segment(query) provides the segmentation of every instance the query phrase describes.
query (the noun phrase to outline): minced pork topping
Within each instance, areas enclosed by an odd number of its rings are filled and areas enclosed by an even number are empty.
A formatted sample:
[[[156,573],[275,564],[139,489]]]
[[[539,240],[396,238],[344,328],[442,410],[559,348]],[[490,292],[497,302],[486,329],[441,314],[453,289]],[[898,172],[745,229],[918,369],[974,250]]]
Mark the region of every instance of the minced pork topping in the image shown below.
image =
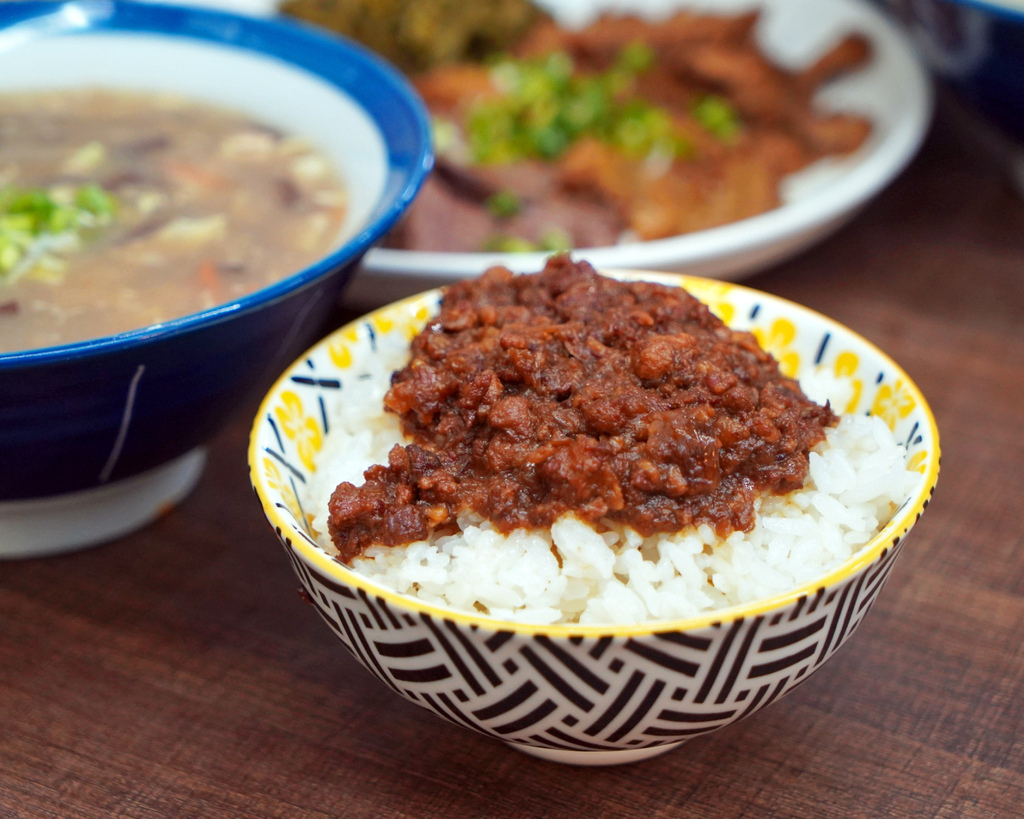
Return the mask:
[[[558,255],[539,274],[515,275],[501,267],[446,288],[439,313],[412,342],[410,363],[395,373],[384,401],[387,411],[398,414],[409,443],[392,448],[386,464],[368,468],[363,486],[340,483],[329,502],[329,534],[346,562],[373,544],[400,545],[456,530],[459,511],[471,510],[507,532],[517,528],[546,528],[567,512],[596,525],[625,524],[645,536],[707,522],[720,536],[754,527],[756,498],[764,492],[782,494],[802,486],[808,470],[808,453],[837,419],[829,407],[811,402],[750,333],[732,330],[683,289],[647,282],[624,282],[598,275],[589,264]]]

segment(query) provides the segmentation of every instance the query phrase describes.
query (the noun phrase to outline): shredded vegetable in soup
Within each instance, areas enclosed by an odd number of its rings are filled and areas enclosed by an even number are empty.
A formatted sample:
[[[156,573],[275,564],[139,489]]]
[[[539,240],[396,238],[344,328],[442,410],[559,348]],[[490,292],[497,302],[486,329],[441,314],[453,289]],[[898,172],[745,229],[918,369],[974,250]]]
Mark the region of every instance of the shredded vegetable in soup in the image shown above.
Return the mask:
[[[336,243],[345,214],[346,192],[329,160],[304,140],[236,113],[173,96],[96,89],[0,94],[0,342],[0,353],[74,342],[144,327],[206,309],[264,287],[313,263]]]

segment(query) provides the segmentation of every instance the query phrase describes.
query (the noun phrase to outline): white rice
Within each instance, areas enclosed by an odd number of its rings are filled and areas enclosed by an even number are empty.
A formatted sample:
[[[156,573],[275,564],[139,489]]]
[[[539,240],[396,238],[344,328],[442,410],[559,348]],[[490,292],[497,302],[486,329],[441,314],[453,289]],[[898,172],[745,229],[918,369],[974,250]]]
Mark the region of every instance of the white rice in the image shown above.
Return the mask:
[[[860,415],[845,416],[810,455],[809,476],[804,488],[784,496],[767,496],[761,501],[754,530],[720,538],[706,525],[678,533],[645,538],[634,531],[614,524],[602,533],[568,514],[546,531],[514,531],[505,537],[488,521],[466,513],[459,518],[461,532],[399,547],[370,547],[351,567],[380,585],[428,603],[505,620],[534,623],[627,624],[691,616],[789,591],[844,563],[872,538],[911,489],[915,474],[906,470],[904,450],[881,419]],[[382,400],[392,369],[403,364],[402,351],[396,351],[396,358],[362,379],[361,400],[339,402],[306,502],[317,512],[312,523],[324,551],[337,553],[326,532],[327,502],[338,482],[363,483],[363,471],[373,463],[385,463],[392,445],[403,442],[397,418],[382,411]],[[822,375],[803,382],[809,397],[843,407],[845,383]]]

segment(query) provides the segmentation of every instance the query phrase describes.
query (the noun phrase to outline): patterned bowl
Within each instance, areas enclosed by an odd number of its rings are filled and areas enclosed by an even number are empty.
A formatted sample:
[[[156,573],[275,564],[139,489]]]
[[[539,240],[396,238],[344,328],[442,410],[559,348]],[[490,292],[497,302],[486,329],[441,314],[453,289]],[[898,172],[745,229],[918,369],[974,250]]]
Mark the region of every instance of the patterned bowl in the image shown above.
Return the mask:
[[[163,513],[193,487],[204,465],[203,444],[242,406],[259,398],[282,368],[311,341],[365,252],[390,228],[414,197],[431,163],[429,127],[423,106],[399,73],[362,48],[297,25],[201,9],[126,2],[0,2],[0,92],[91,86],[175,93],[252,115],[261,121],[307,137],[331,159],[345,182],[349,196],[347,217],[333,249],[308,267],[254,293],[191,315],[106,338],[0,355],[0,558],[39,556],[87,546],[127,533]]]
[[[331,430],[325,421],[350,392],[360,390],[383,348],[406,344],[436,310],[440,291],[433,291],[384,307],[328,336],[288,369],[267,395],[253,424],[248,464],[254,489],[310,601],[350,654],[398,694],[458,725],[468,727],[539,757],[576,764],[613,764],[647,758],[754,713],[801,683],[851,636],[874,601],[902,549],[906,535],[927,506],[939,472],[939,435],[925,399],[905,373],[886,355],[842,325],[788,301],[733,284],[672,274],[630,272],[613,275],[650,279],[685,287],[734,327],[752,330],[779,360],[786,374],[799,376],[821,368],[850,383],[852,399],[840,412],[879,414],[907,447],[910,468],[920,477],[881,532],[841,567],[788,593],[688,619],[629,626],[524,625],[440,608],[391,592],[356,574],[316,545],[303,498]]]

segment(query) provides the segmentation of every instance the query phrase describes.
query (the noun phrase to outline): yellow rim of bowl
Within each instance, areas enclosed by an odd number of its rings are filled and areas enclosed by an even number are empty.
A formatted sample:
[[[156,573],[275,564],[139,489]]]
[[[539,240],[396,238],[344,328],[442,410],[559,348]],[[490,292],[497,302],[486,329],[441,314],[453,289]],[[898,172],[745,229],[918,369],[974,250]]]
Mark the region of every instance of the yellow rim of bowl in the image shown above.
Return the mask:
[[[881,349],[852,330],[825,315],[784,298],[738,284],[682,274],[637,270],[600,271],[610,277],[655,281],[694,290],[740,291],[786,307],[787,311],[813,317],[843,331],[875,354],[904,385],[923,415],[932,442],[918,490],[869,542],[842,564],[823,575],[788,592],[686,618],[659,620],[627,625],[532,624],[499,619],[433,605],[380,586],[352,570],[313,544],[269,501],[258,461],[257,438],[270,404],[296,370],[312,353],[336,337],[356,332],[358,327],[402,310],[406,306],[440,294],[441,290],[426,291],[379,308],[333,331],[292,363],[271,387],[261,403],[251,429],[248,451],[249,477],[269,521],[305,560],[339,584],[352,586],[395,607],[483,629],[533,635],[624,638],[668,632],[690,631],[714,625],[765,615],[848,579],[879,558],[897,539],[902,540],[928,504],[936,485],[940,466],[939,434],[932,411],[920,390],[906,372]]]

